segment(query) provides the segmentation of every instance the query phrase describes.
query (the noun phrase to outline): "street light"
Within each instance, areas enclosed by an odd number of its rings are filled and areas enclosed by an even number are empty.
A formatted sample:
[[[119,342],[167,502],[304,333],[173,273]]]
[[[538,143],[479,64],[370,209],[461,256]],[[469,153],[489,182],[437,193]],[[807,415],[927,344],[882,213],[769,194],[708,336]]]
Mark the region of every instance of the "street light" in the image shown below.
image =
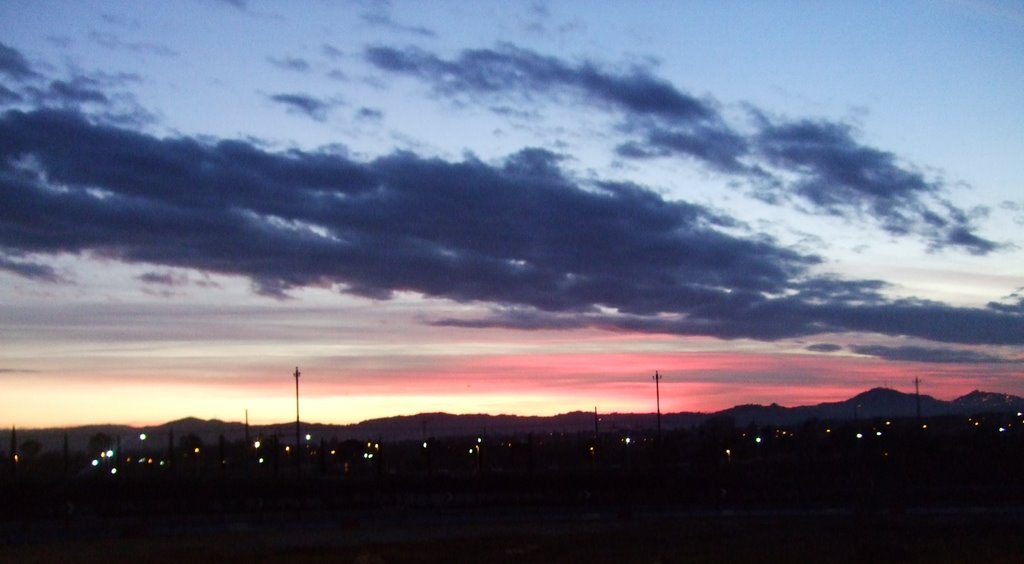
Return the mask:
[[[660,444],[661,432],[661,423],[660,400],[660,381],[662,378],[657,370],[653,378],[656,385],[656,399],[657,421],[657,433]]]

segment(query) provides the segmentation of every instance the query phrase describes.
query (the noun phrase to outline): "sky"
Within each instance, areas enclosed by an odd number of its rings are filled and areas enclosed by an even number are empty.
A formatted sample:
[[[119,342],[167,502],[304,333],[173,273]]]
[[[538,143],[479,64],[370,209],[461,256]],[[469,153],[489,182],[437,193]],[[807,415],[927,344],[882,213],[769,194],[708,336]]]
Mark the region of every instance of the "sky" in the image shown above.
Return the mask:
[[[269,424],[294,418],[294,370],[299,367],[302,420],[336,424],[418,412],[548,415],[571,411],[654,412],[656,370],[662,411],[712,411],[744,403],[795,405],[841,400],[876,386],[888,387],[951,399],[977,389],[1024,396],[1024,5],[1011,1],[801,2],[272,2],[237,0],[142,2],[0,1],[0,366],[0,425],[30,427],[102,423],[155,424],[187,416]]]

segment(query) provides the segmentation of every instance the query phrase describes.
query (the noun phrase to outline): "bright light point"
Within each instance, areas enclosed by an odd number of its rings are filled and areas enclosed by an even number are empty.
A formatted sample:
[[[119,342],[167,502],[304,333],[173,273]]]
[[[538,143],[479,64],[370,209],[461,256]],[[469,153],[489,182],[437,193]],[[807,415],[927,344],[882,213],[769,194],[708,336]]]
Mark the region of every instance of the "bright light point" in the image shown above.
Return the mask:
[[[375,456],[371,453],[370,452],[367,456],[368,459],[371,459]]]
[[[1003,432],[1005,432],[1005,428],[1004,427],[1000,427],[999,426],[998,431],[1002,433]]]
[[[885,424],[886,426],[890,426],[891,425],[891,421],[886,421]]]
[[[856,436],[857,439],[859,439],[863,438],[863,434],[861,433],[857,433]]]
[[[200,448],[199,447],[195,447],[194,449],[194,453],[198,454],[200,452]]]
[[[162,459],[159,463],[160,466],[164,466],[165,465],[165,461],[163,460]]]
[[[106,453],[105,452],[107,458],[113,457],[114,453],[114,451],[112,450],[107,450]]]
[[[762,438],[760,437],[756,437],[754,442],[760,444],[762,442]]]
[[[468,449],[468,451],[469,454],[474,454],[475,452],[476,451],[472,448]]]
[[[285,448],[285,452],[290,452],[290,446],[286,446]]]
[[[331,449],[330,453],[332,456],[336,454],[336,450]]]
[[[110,472],[112,475],[117,474],[117,470],[119,470],[115,467],[116,468],[111,468]]]
[[[624,440],[625,444],[629,445],[632,442],[630,437],[626,437]]]
[[[731,450],[726,448],[725,453],[727,456],[731,456]]]
[[[264,463],[264,459],[265,458],[261,457],[258,460],[259,465]]]
[[[310,441],[312,437],[310,433],[309,435],[308,432],[305,436],[305,440]]]
[[[95,459],[93,459],[91,463],[92,466],[95,467],[99,465],[99,460]]]
[[[829,433],[831,433],[831,429],[829,428],[828,428],[824,431],[828,434]]]
[[[254,448],[258,448],[257,449],[261,447],[261,441],[257,440],[254,443]]]
[[[482,438],[480,437],[479,436],[476,440],[476,441],[478,444],[482,443]]]
[[[428,444],[425,440],[422,444],[422,448],[426,449],[427,447],[428,449]]]
[[[882,432],[880,431],[876,431],[875,435],[880,437],[881,435],[882,437]]]
[[[147,439],[147,434],[145,433],[140,433],[139,435],[139,439],[143,441]]]
[[[927,429],[928,427],[928,425],[926,424],[922,424],[922,429]]]

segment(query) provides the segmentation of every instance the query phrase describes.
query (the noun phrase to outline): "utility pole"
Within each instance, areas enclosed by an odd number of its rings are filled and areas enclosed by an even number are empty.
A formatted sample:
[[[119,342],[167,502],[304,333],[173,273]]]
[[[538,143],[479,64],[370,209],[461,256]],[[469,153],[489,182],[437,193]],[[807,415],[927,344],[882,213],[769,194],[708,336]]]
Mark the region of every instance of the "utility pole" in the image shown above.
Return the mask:
[[[12,425],[10,437],[10,447],[9,458],[11,473],[13,478],[17,478],[17,471],[19,460],[19,454],[18,452],[16,426]]]
[[[657,432],[655,447],[656,463],[656,470],[660,479],[662,469],[662,429],[661,422],[660,399],[660,384],[661,376],[657,370],[653,378],[656,385],[656,410]]]
[[[656,370],[656,374],[652,377],[656,385],[656,398],[657,420],[657,436],[659,444],[661,439],[661,423],[660,400],[660,381],[662,378]]]
[[[295,434],[296,441],[295,445],[296,465],[301,467],[301,457],[299,452],[301,443],[299,407],[299,381],[300,373],[297,366],[294,373],[295,383],[296,411]]]
[[[920,380],[917,376],[914,380],[915,388],[915,396],[916,418],[918,426],[920,427],[921,421],[921,409],[919,388]]]

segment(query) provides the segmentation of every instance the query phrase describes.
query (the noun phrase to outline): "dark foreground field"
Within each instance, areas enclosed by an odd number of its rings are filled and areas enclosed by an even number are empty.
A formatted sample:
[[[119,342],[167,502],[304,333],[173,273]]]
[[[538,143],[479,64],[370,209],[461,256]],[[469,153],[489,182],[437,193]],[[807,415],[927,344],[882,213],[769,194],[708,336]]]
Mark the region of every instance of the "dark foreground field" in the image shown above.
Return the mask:
[[[294,522],[282,527],[235,527],[235,532],[186,532],[156,537],[65,540],[0,547],[0,562],[170,562],[297,562],[349,562],[370,564],[400,562],[581,562],[610,563],[645,562],[1020,562],[1024,556],[1023,513],[1012,511],[986,512],[976,511],[934,512],[925,513],[861,515],[828,512],[810,513],[730,513],[680,514],[676,513],[594,514],[484,514],[395,516],[381,515],[364,520],[325,524]]]

